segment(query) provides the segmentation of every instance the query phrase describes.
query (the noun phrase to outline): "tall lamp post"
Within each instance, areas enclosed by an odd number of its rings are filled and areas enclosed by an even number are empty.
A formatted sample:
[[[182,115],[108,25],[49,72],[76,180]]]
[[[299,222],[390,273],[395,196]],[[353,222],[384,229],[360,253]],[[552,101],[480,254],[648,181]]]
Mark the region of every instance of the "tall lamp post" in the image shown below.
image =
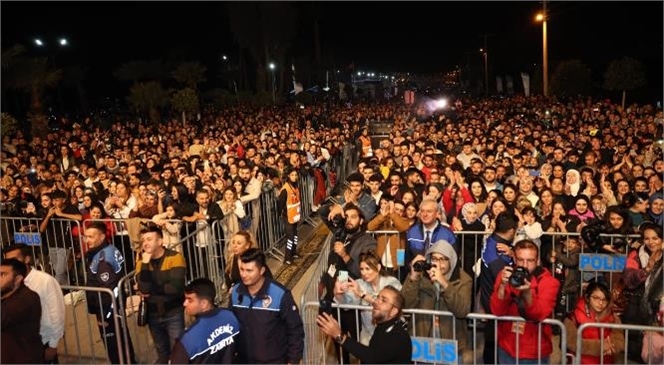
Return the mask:
[[[546,1],[543,1],[543,12],[536,15],[536,20],[542,23],[542,33],[543,55],[543,93],[544,97],[548,97],[548,56],[547,33],[547,18]]]
[[[488,73],[488,53],[486,49],[482,48],[480,48],[480,52],[482,53],[484,61],[484,66],[485,92],[485,96],[488,96],[489,92]]]
[[[273,104],[276,104],[275,85],[275,72],[274,72],[276,67],[274,63],[269,63],[269,67],[271,71],[272,75],[272,92]]]

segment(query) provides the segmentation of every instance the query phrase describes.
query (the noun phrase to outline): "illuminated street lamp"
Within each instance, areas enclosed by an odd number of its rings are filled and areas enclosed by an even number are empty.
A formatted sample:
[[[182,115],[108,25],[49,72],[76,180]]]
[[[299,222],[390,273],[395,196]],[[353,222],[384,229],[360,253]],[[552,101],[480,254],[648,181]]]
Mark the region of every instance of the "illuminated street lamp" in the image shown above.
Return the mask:
[[[543,55],[543,95],[548,98],[548,57],[547,34],[547,20],[546,1],[543,1],[543,12],[536,15],[535,21],[542,22],[542,33]]]
[[[272,88],[273,104],[276,104],[275,84],[275,72],[274,72],[276,67],[274,63],[269,63],[269,67],[272,73]]]
[[[68,40],[65,38],[60,38],[59,40],[59,44],[62,46],[67,46],[68,44]]]
[[[33,40],[35,41],[34,42],[36,46],[40,47],[44,46],[44,44],[42,40],[38,38],[37,38]]]

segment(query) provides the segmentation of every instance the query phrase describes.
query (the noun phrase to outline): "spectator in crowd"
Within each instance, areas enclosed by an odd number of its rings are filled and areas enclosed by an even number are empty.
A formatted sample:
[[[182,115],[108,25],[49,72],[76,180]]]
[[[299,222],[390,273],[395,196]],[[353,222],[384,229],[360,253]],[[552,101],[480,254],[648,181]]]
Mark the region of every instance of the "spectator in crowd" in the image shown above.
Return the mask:
[[[515,242],[523,239],[527,239],[532,241],[540,247],[541,243],[540,238],[543,233],[542,224],[538,221],[536,209],[531,206],[527,206],[519,211],[515,211],[517,218],[519,219],[517,232],[515,238]]]
[[[43,348],[42,340],[40,334],[40,322],[42,310],[39,295],[27,287],[24,283],[27,273],[27,268],[24,263],[16,259],[3,259],[0,264],[1,318],[0,341],[1,345],[0,362],[4,364],[22,363],[35,364],[43,362],[43,351],[37,350]]]
[[[338,276],[335,286],[335,300],[341,304],[368,305],[372,305],[379,293],[385,286],[389,285],[401,291],[401,282],[396,278],[387,274],[384,270],[377,255],[372,250],[360,254],[360,262],[359,266],[361,277],[356,280],[350,277],[343,281]],[[360,313],[362,322],[361,332],[359,337],[359,342],[367,347],[375,329],[375,325],[372,322],[371,313],[364,311]],[[358,338],[356,334],[353,338]]]
[[[172,202],[167,204],[164,212],[151,217],[153,222],[162,229],[163,238],[165,247],[171,249],[181,252],[182,250],[180,235],[182,224],[177,215],[178,207],[177,203]]]
[[[189,215],[182,217],[183,225],[189,226],[187,232],[197,232],[192,238],[183,243],[183,255],[190,260],[190,269],[192,277],[207,277],[210,271],[211,262],[209,260],[210,255],[216,256],[221,253],[221,247],[217,247],[217,242],[215,242],[212,230],[212,226],[213,222],[223,219],[224,215],[219,205],[210,201],[210,194],[206,189],[201,189],[196,192],[196,201],[193,212]]]
[[[480,256],[483,242],[483,236],[480,232],[485,232],[485,228],[480,220],[476,203],[466,203],[462,208],[462,220],[457,219],[453,220],[452,226],[458,237],[461,244],[460,252],[461,256],[460,261],[463,270],[472,277],[476,276],[474,269],[474,265]],[[473,293],[476,293],[475,284],[473,280]],[[472,299],[473,304],[475,303],[475,297],[473,294]],[[471,308],[475,308],[474,304]]]
[[[217,203],[221,208],[224,218],[221,222],[221,226],[223,231],[224,237],[229,238],[233,236],[242,229],[240,222],[246,217],[244,206],[240,200],[237,192],[231,185],[222,189],[222,198]]]
[[[380,211],[367,225],[368,231],[395,231],[399,232],[398,234],[390,233],[381,234],[377,235],[377,242],[376,253],[380,259],[382,267],[387,273],[396,277],[398,273],[399,263],[397,250],[405,250],[405,233],[411,225],[402,215],[404,211],[404,205],[400,202],[395,202],[391,196],[387,195],[382,195],[380,202]]]
[[[229,289],[234,285],[240,281],[240,259],[242,254],[251,248],[258,248],[257,243],[252,238],[249,232],[245,231],[240,231],[231,237],[224,255],[226,259],[225,268],[225,283]],[[269,267],[266,267],[266,277],[272,278],[272,274]]]
[[[556,245],[550,252],[549,262],[551,263],[552,271],[554,275],[560,282],[560,287],[555,314],[557,319],[563,319],[569,311],[571,311],[576,303],[578,294],[581,288],[581,273],[579,270],[579,262],[581,247],[578,237],[570,235]]]
[[[634,231],[638,231],[638,227],[646,220],[646,212],[648,204],[648,199],[646,193],[641,193],[629,192],[623,196],[622,203],[622,207],[627,210],[630,220],[632,226]]]
[[[552,343],[552,333],[549,325],[542,325],[538,323],[549,317],[554,309],[560,284],[554,279],[549,271],[540,265],[538,247],[531,240],[521,240],[514,245],[514,261],[516,266],[505,266],[498,275],[490,301],[491,313],[500,316],[520,316],[524,318],[525,322],[502,321],[498,323],[498,359],[500,364],[512,364],[517,362],[526,364],[549,363],[549,357],[553,350]]]
[[[216,291],[214,282],[206,278],[200,278],[192,281],[185,286],[185,293],[184,310],[187,315],[196,318],[193,324],[187,328],[183,335],[176,342],[171,353],[170,364],[230,364],[235,361],[236,339],[240,331],[240,325],[234,314],[227,309],[219,308],[215,306]]]
[[[466,363],[472,355],[472,351],[468,346],[465,318],[471,310],[471,304],[473,280],[466,272],[459,267],[459,261],[455,249],[447,242],[442,240],[437,242],[427,250],[426,256],[418,255],[413,260],[408,278],[404,282],[402,292],[406,300],[406,308],[413,308],[440,311],[449,311],[453,313],[454,320],[448,316],[433,316],[433,319],[426,315],[417,315],[413,335],[418,336],[448,339],[456,338],[459,353]],[[427,270],[421,270],[420,266],[426,263],[431,267]]]
[[[336,343],[342,347],[343,351],[352,354],[359,359],[361,363],[372,364],[405,364],[410,363],[412,356],[412,342],[406,328],[406,323],[401,320],[402,311],[405,303],[405,299],[398,289],[387,285],[379,293],[372,306],[372,317],[376,325],[373,336],[370,341],[368,346],[363,345],[343,331],[335,319],[328,313],[319,314],[316,321],[323,332],[334,339]]]
[[[646,214],[646,220],[654,223],[660,226],[664,225],[664,194],[661,192],[656,192],[649,196],[648,203],[648,208]]]
[[[622,321],[627,324],[646,325],[651,324],[653,311],[651,307],[651,303],[645,295],[646,286],[652,291],[652,285],[656,277],[656,271],[661,271],[663,246],[662,233],[662,227],[647,222],[641,229],[641,239],[643,243],[638,249],[630,250],[622,277],[625,288],[621,294],[626,300],[625,311],[622,315]],[[629,358],[639,360],[642,341],[642,334],[631,331],[628,337]],[[660,280],[659,284],[663,285]]]
[[[347,187],[344,191],[343,195],[337,202],[321,206],[319,213],[322,217],[327,218],[326,223],[334,229],[335,218],[339,216],[343,218],[344,209],[347,203],[352,203],[360,209],[364,218],[369,221],[373,218],[377,210],[377,205],[375,199],[369,194],[363,191],[363,183],[364,179],[362,175],[358,173],[352,173],[347,178]]]
[[[501,271],[506,267],[513,264],[513,252],[511,247],[516,233],[517,225],[513,217],[504,212],[497,215],[495,222],[495,227],[492,234],[486,238],[483,247],[481,257],[479,281],[480,301],[481,306],[485,313],[493,314],[490,304],[490,299],[493,292],[496,281],[500,276]],[[483,358],[484,362],[488,364],[496,362],[494,357],[495,347],[494,337],[495,321],[488,321],[485,327],[485,341]]]
[[[94,221],[85,229],[85,236],[88,249],[86,254],[87,286],[110,289],[116,296],[118,283],[123,276],[123,267],[125,260],[120,251],[106,240],[106,226],[104,222]],[[119,307],[118,297],[110,297],[106,292],[99,293],[92,291],[86,291],[86,300],[88,308],[88,313],[96,315],[99,332],[106,348],[109,359],[112,364],[119,364],[123,362],[135,363],[133,347],[130,336],[126,343],[123,334],[124,328],[116,326],[116,321],[121,327],[124,322],[121,317],[122,313],[116,313]],[[123,350],[125,346],[132,358],[122,360],[121,358],[124,354]],[[118,347],[118,338],[122,344]]]
[[[261,213],[260,210],[260,197],[262,190],[262,182],[258,180],[255,176],[252,176],[252,172],[250,166],[245,166],[238,169],[239,177],[244,185],[243,195],[242,193],[240,196],[241,203],[248,207],[247,213],[251,218],[251,224],[250,231],[255,237],[256,235]]]
[[[44,363],[58,363],[57,348],[60,341],[64,334],[65,312],[65,304],[60,285],[54,277],[33,267],[34,263],[33,253],[30,247],[24,244],[15,244],[5,248],[4,253],[4,259],[16,259],[24,263],[27,268],[27,272],[24,282],[25,285],[39,295],[42,311],[42,316],[40,322],[40,333],[43,344],[44,352]]]
[[[446,224],[442,223],[438,218],[442,213],[439,209],[437,202],[430,200],[425,200],[420,204],[419,215],[419,221],[412,225],[407,232],[407,255],[406,265],[409,265],[411,261],[415,256],[424,254],[431,245],[439,240],[445,240],[456,248],[456,239],[453,233]]]
[[[285,265],[291,265],[293,260],[299,258],[297,251],[298,241],[297,227],[301,217],[301,202],[299,186],[298,187],[299,176],[298,172],[295,168],[289,167],[283,172],[286,178],[278,196],[278,210],[281,215],[286,237],[286,247],[284,261]]]
[[[241,328],[237,344],[237,363],[257,363],[270,364],[279,363],[298,364],[302,359],[304,347],[304,330],[303,323],[292,295],[290,291],[274,280],[266,276],[267,266],[265,254],[257,248],[250,248],[240,256],[240,273],[241,281],[231,288],[231,307],[233,312],[239,320]]]
[[[77,221],[82,221],[82,216],[76,207],[66,203],[66,194],[60,190],[56,190],[50,194],[52,201],[52,205],[40,225],[40,233],[46,233],[46,240],[48,247],[49,256],[54,273],[56,279],[60,285],[69,285],[71,279],[68,267],[68,262],[73,250],[77,250],[72,239],[71,232],[71,222],[66,220]],[[55,217],[59,221],[53,221]]]
[[[575,308],[564,321],[565,328],[567,333],[567,346],[568,350],[580,355],[580,364],[611,364],[621,362],[617,356],[624,348],[624,334],[622,329],[608,329],[593,327],[585,329],[582,334],[582,347],[577,350],[577,328],[585,323],[621,324],[619,317],[612,312],[610,288],[602,281],[598,281],[589,284],[584,291],[584,295],[577,303]]]
[[[127,272],[134,271],[134,263],[135,253],[132,246],[126,223],[124,222],[129,216],[131,212],[137,204],[137,199],[131,192],[127,183],[123,181],[117,181],[115,188],[115,192],[108,197],[105,202],[105,209],[110,218],[114,220],[115,226],[113,240],[113,245],[122,251],[123,256],[129,258],[126,267]]]
[[[185,273],[186,269],[184,257],[179,253],[163,246],[163,236],[162,231],[157,225],[149,224],[141,231],[142,247],[141,259],[136,265],[138,288],[147,306],[149,328],[158,354],[157,363],[164,364],[168,363],[172,348],[177,338],[181,336],[184,328],[184,317],[182,304],[184,299]]]

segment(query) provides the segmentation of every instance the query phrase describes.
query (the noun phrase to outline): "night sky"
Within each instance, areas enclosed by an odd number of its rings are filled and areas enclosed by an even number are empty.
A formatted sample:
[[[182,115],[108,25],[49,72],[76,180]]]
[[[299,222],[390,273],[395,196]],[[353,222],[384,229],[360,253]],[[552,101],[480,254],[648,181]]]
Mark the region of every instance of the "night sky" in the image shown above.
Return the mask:
[[[534,22],[534,16],[543,5],[536,1],[506,2],[468,2],[323,2],[320,25],[323,53],[331,53],[340,66],[355,62],[356,70],[377,71],[442,72],[464,62],[482,63],[479,48],[483,46],[482,34],[492,34],[488,39],[489,61],[492,72],[516,73],[542,61],[542,36],[540,23]],[[31,39],[38,37],[53,44],[58,37],[66,36],[72,44],[65,50],[56,50],[53,46],[41,50],[31,49],[36,54],[56,54],[57,63],[83,63],[91,68],[86,86],[92,95],[98,96],[116,88],[112,73],[123,62],[142,59],[146,60],[177,55],[202,62],[210,69],[218,67],[220,54],[238,54],[228,23],[224,2],[2,2],[1,4],[3,49],[19,42],[31,46]],[[662,91],[662,48],[664,7],[662,2],[631,2],[549,2],[549,48],[550,66],[562,59],[579,58],[591,67],[595,76],[600,78],[611,59],[629,55],[645,62],[649,89]],[[298,34],[293,44],[295,54],[313,53],[313,27],[304,12],[298,20]]]

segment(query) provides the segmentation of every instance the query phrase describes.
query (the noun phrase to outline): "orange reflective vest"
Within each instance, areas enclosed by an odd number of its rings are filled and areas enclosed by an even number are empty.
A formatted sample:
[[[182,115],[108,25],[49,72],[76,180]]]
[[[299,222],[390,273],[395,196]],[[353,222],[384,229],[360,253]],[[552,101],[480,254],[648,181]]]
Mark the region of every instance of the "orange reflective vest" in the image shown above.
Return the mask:
[[[299,189],[294,189],[289,183],[285,183],[282,189],[286,189],[287,196],[286,201],[286,210],[288,222],[292,224],[299,222],[301,217],[301,211],[300,194]]]
[[[362,157],[368,157],[372,156],[372,153],[371,138],[367,136],[360,136],[359,138],[362,145]]]

